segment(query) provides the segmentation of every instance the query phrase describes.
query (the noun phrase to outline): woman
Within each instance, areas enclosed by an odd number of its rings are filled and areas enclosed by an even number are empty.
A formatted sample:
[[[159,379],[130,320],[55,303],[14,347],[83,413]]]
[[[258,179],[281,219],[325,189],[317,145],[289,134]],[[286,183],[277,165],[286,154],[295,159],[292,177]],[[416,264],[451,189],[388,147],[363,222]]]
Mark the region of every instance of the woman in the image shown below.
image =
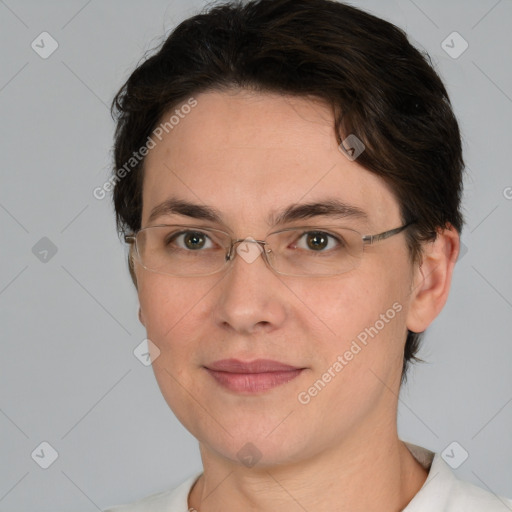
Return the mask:
[[[204,470],[174,489],[110,511],[336,510],[423,511],[500,511],[512,503],[457,479],[441,456],[398,439],[396,420],[399,388],[419,347],[420,336],[445,305],[459,248],[463,162],[458,125],[442,82],[427,61],[395,26],[349,6],[327,0],[265,0],[220,5],[185,21],[172,32],[159,51],[136,69],[114,100],[116,119],[114,198],[118,225],[130,245],[129,266],[140,299],[140,319],[146,329],[153,369],[164,398],[183,425],[198,439]],[[453,457],[462,457],[461,445],[452,447]]]

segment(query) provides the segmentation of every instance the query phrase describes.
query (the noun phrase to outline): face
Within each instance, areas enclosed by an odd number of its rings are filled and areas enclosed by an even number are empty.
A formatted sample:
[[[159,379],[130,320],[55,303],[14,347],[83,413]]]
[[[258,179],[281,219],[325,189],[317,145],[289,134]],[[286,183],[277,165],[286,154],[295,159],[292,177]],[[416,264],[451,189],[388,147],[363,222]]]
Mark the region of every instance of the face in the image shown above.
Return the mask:
[[[376,424],[394,420],[396,397],[387,386],[398,392],[409,309],[412,269],[403,233],[366,248],[358,267],[339,276],[305,277],[280,276],[270,270],[261,256],[249,263],[238,255],[223,272],[205,277],[181,277],[156,274],[135,263],[142,320],[149,338],[161,352],[152,365],[163,396],[183,425],[200,441],[201,449],[228,460],[239,461],[238,451],[253,451],[263,465],[313,456],[343,440],[373,436]],[[279,227],[337,225],[353,228],[364,234],[379,233],[402,225],[398,203],[385,183],[340,152],[334,134],[331,110],[318,100],[242,92],[208,92],[196,96],[197,105],[162,138],[146,157],[143,191],[142,227],[158,224],[182,224],[228,230],[233,239],[250,237],[261,240],[277,228],[268,221],[290,206],[336,200],[364,211],[365,216],[333,217],[323,214],[295,221]],[[279,385],[257,390],[232,389],[220,382],[222,376],[208,370],[216,361],[228,359],[250,362],[266,358],[301,370],[275,375]],[[186,215],[170,212],[148,222],[153,208],[171,198],[217,210],[218,220],[196,219]],[[243,376],[234,385],[250,381],[251,376]]]

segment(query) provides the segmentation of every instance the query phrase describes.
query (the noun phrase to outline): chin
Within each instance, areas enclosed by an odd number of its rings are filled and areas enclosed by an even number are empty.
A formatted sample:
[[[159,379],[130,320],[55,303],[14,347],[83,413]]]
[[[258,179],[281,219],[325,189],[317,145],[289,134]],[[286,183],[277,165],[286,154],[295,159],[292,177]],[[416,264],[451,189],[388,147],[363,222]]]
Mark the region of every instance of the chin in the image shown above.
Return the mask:
[[[227,460],[249,468],[254,467],[263,469],[301,460],[315,450],[315,436],[310,436],[304,429],[303,424],[300,431],[296,425],[278,426],[280,422],[260,422],[256,424],[248,417],[246,421],[239,422],[231,428],[225,423],[226,431],[217,429],[213,431],[202,428],[197,429],[193,428],[188,429],[195,438],[200,442],[202,454],[210,452]]]

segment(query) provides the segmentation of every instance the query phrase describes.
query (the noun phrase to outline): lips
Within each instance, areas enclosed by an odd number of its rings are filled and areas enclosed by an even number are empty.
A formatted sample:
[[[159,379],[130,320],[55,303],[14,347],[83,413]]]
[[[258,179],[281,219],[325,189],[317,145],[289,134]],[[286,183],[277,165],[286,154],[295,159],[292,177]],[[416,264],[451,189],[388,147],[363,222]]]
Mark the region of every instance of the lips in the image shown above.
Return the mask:
[[[223,359],[225,360],[220,360],[208,365],[207,368],[216,371],[221,371],[231,373],[240,373],[249,374],[275,372],[279,372],[296,370],[301,368],[281,363],[280,362],[266,359],[260,359],[249,362],[245,362],[235,359]]]
[[[296,367],[276,361],[265,359],[260,359],[248,362],[244,362],[236,359],[223,359],[207,365],[205,367],[208,372],[215,380],[219,384],[223,387],[238,393],[255,393],[269,390],[286,383],[300,375],[304,368]]]

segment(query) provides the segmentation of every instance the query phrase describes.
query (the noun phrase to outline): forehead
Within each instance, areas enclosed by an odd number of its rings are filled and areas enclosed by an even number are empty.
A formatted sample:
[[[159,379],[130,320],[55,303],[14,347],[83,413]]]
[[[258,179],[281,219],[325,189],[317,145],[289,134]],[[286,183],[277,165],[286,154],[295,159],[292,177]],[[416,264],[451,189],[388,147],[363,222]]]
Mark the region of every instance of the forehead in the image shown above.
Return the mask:
[[[160,136],[161,140],[153,137],[156,144],[146,157],[143,193],[143,213],[142,226],[146,225],[152,208],[171,197],[213,207],[221,212],[226,222],[232,224],[258,225],[273,211],[295,204],[337,199],[367,212],[370,225],[380,226],[387,218],[389,222],[399,221],[399,208],[394,196],[383,180],[349,159],[339,150],[334,131],[334,119],[330,108],[318,99],[243,91],[207,92],[193,97],[197,103],[192,109],[180,109],[180,105],[163,117],[163,122],[176,115]]]

